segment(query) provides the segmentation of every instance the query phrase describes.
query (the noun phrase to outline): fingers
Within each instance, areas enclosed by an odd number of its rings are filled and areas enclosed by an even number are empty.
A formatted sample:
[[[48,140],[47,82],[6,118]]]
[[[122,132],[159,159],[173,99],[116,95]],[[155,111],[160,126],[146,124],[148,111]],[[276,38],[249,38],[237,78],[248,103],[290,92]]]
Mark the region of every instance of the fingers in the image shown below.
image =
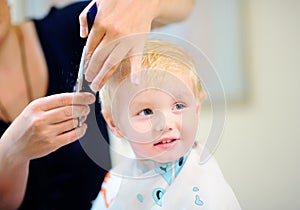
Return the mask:
[[[93,55],[88,62],[88,65],[86,70],[85,77],[88,82],[92,82],[96,76],[99,72],[99,71],[102,67],[105,61],[110,54],[113,50],[114,49],[116,44],[114,43],[104,47],[106,41],[102,41],[97,48],[93,53]]]
[[[65,93],[53,95],[38,99],[34,101],[33,101],[31,105],[32,109],[38,109],[36,110],[46,111],[57,108],[66,106],[77,105],[86,105],[94,103],[95,99],[95,97],[93,94],[85,92],[82,92],[78,93]]]
[[[87,126],[88,125],[84,124],[83,125],[72,130],[70,130],[66,132],[64,132],[57,136],[54,140],[57,145],[56,147],[58,148],[65,145],[73,142],[83,137],[86,132],[87,128]]]
[[[86,69],[89,64],[90,59],[96,48],[101,41],[104,35],[105,30],[103,29],[97,20],[100,19],[100,13],[97,12],[97,7],[99,7],[100,1],[95,1],[90,2],[88,6],[83,10],[79,17],[80,27],[80,36],[85,39],[88,35],[88,37],[86,45],[86,50],[85,63],[84,74],[86,71]],[[90,32],[89,24],[94,25],[95,23],[95,27],[92,27],[91,31]]]
[[[141,68],[142,58],[142,56],[138,55],[140,56],[134,56],[130,57],[131,69],[131,82],[134,84],[139,84],[140,82],[140,76],[139,72]]]
[[[86,119],[86,117],[85,117],[81,119],[83,124],[79,125],[79,121],[78,118],[73,118],[59,123],[50,125],[49,132],[50,133],[49,136],[57,136],[75,129],[79,127],[83,126],[84,123]]]
[[[107,16],[111,13],[111,11],[114,7],[114,1],[102,1],[98,0],[97,3],[97,7],[98,7],[96,16],[95,17],[93,24],[93,26],[89,34],[86,44],[86,51],[85,64],[84,73],[88,72],[89,65],[90,64],[90,60],[96,49],[97,49],[101,48],[100,44],[103,40],[106,35],[107,31],[107,29],[112,24],[108,21],[106,21]],[[97,68],[97,65],[93,65],[95,66],[91,68]],[[85,15],[85,20],[87,19]]]
[[[87,108],[78,107],[78,110],[82,111],[73,111],[73,119],[72,117],[64,121],[60,121],[60,118],[55,117],[52,119],[58,119],[59,121],[58,123],[54,123],[49,120],[54,116],[49,116],[49,112],[41,116],[36,117],[32,122],[30,133],[32,134],[32,138],[36,138],[36,140],[31,139],[32,143],[31,144],[35,147],[35,151],[30,152],[34,154],[28,155],[34,158],[43,156],[52,152],[63,146],[75,141],[83,137],[86,132],[87,128],[87,124],[83,122],[87,119],[86,113],[88,113]],[[59,112],[65,113],[65,110],[68,110],[68,107],[64,110],[63,108],[59,108],[55,111],[56,113],[53,112],[50,114],[55,115],[60,114]],[[77,115],[81,117],[82,124],[80,126]]]
[[[79,117],[83,118],[84,117],[88,115],[90,111],[90,107],[87,105],[83,105],[77,106],[79,105],[75,105],[73,106],[69,106],[61,107],[54,109],[51,110],[45,113],[45,117],[49,123],[50,124],[55,124],[73,119],[77,119]]]
[[[44,111],[36,120],[35,125],[36,131],[42,131],[46,132],[46,136],[51,137],[51,136],[55,138],[59,135],[61,135],[67,132],[71,132],[73,130],[83,126],[79,124],[79,117],[81,122],[84,123],[90,111],[90,107],[87,105],[94,100],[94,96],[91,94],[85,94],[80,93],[76,94],[77,98],[72,100],[70,104],[69,94],[60,94],[67,97],[62,99],[55,97],[52,99],[58,99],[60,102],[58,106],[53,106],[53,108],[49,110]],[[89,97],[85,97],[89,95],[93,96],[91,102],[88,101]],[[63,103],[66,106],[62,106]],[[83,132],[78,132],[80,134]],[[57,103],[52,103],[55,104]]]
[[[140,74],[138,73],[141,69],[142,63],[142,59],[144,48],[144,47],[147,37],[144,37],[144,35],[140,36],[139,37],[139,38],[135,45],[131,50],[129,54],[130,58],[131,68],[131,82],[134,84],[139,84],[140,82]]]
[[[108,69],[115,70],[112,66],[123,59],[129,53],[130,55],[142,51],[143,44],[141,44],[134,38],[138,38],[135,34],[147,33],[151,30],[151,25],[154,15],[147,10],[156,8],[157,4],[149,4],[139,0],[135,1],[126,1],[128,0],[120,1],[113,0],[107,1],[103,1],[97,0],[98,10],[92,29],[88,35],[86,52],[85,67],[84,73],[88,82],[92,82],[91,87],[93,91],[98,91],[111,73]],[[138,75],[134,73],[139,72],[141,60],[140,58],[133,58],[131,60],[134,65],[132,67],[133,75]],[[87,11],[90,7],[90,4],[84,11],[82,16],[85,17],[84,24],[87,25],[86,20],[86,15]],[[133,76],[133,82],[138,84],[138,80]],[[125,49],[119,48],[121,45]],[[128,38],[129,37],[135,37],[133,38]]]
[[[85,9],[83,10],[79,16],[80,31],[80,35],[82,38],[86,38],[87,37],[89,33],[87,17],[88,12],[93,5],[95,1],[96,0],[92,1],[91,1]]]
[[[15,154],[22,155],[30,160],[44,156],[56,150],[62,146],[72,142],[80,138],[82,138],[86,131],[87,127],[86,123],[84,123],[87,118],[87,115],[90,111],[88,104],[94,102],[95,98],[93,94],[87,93],[68,93],[64,94],[60,94],[38,99],[30,103],[14,121],[4,134],[2,139],[8,139],[11,148]],[[78,126],[78,117],[80,117],[83,123],[81,126]]]
[[[101,89],[104,84],[117,68],[119,63],[128,56],[130,58],[131,68],[131,81],[136,84],[140,83],[139,82],[139,72],[141,68],[142,59],[144,48],[145,43],[147,38],[146,34],[138,34],[136,35],[130,36],[122,38],[112,43],[105,47],[106,43],[104,42],[101,43],[99,48],[95,52],[90,63],[90,71],[86,74],[88,81],[92,82],[91,89],[96,92]]]
[[[102,41],[105,34],[105,30],[100,26],[97,26],[93,27],[87,40],[86,46],[86,50],[85,65],[84,72],[85,74],[88,70],[87,68],[89,67],[91,58],[94,53],[96,49],[99,49],[99,47],[97,47],[101,41]],[[97,64],[96,66],[92,67],[95,68],[97,68]],[[93,64],[95,65],[95,63]],[[96,23],[95,24],[96,26]]]
[[[115,46],[115,47],[109,55],[105,61],[99,73],[95,75],[97,77],[93,78],[93,81],[91,85],[91,89],[94,91],[97,91],[101,89],[101,88],[109,77],[110,76],[112,75],[117,68],[119,63],[126,57],[128,53],[130,48],[127,46],[125,46],[129,44],[126,42],[122,42]]]

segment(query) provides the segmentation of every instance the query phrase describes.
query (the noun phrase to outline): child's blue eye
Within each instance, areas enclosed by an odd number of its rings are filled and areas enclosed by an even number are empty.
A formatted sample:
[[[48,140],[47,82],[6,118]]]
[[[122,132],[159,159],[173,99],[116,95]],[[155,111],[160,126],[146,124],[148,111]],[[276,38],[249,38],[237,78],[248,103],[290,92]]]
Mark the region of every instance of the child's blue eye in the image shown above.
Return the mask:
[[[173,108],[173,110],[181,110],[185,108],[185,105],[182,103],[176,103]]]
[[[138,113],[139,116],[146,116],[154,114],[152,113],[154,112],[150,109],[148,108],[146,109],[145,109]]]

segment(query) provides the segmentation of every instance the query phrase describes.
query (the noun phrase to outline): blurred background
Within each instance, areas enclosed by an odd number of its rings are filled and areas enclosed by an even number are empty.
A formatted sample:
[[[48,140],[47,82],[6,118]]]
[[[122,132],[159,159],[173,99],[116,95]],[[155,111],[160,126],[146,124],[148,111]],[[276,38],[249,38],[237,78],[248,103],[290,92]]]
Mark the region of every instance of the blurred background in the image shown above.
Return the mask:
[[[166,31],[182,37],[194,43],[209,57],[216,68],[224,86],[227,100],[227,109],[225,129],[219,145],[214,155],[217,159],[225,177],[233,189],[243,209],[248,210],[279,210],[283,209],[294,210],[300,209],[300,146],[300,42],[300,0],[230,0],[222,1],[214,0],[206,1],[196,0],[196,5],[192,14],[187,20],[182,23],[169,26]],[[51,5],[61,6],[70,2],[70,0],[10,0],[14,23],[22,20],[24,16],[41,17],[46,13]],[[204,122],[209,119],[208,113],[202,112],[202,118]]]

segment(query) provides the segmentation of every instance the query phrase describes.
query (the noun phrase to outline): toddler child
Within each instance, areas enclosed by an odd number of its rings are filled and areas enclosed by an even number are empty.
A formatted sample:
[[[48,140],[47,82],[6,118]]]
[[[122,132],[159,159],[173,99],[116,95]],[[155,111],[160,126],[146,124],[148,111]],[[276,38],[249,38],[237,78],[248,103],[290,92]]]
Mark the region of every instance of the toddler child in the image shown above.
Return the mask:
[[[135,158],[124,161],[116,166],[107,174],[97,198],[93,203],[92,209],[139,210],[154,210],[158,209],[175,210],[192,209],[221,210],[225,209],[232,210],[240,209],[239,204],[231,188],[225,180],[213,156],[206,163],[200,163],[200,154],[205,151],[200,144],[195,144],[199,116],[204,95],[199,77],[192,60],[185,51],[172,44],[157,40],[148,40],[142,57],[142,65],[139,74],[140,80],[139,84],[132,84],[130,80],[130,59],[124,59],[102,89],[100,95],[102,106],[102,113],[113,134],[128,141],[135,154]]]

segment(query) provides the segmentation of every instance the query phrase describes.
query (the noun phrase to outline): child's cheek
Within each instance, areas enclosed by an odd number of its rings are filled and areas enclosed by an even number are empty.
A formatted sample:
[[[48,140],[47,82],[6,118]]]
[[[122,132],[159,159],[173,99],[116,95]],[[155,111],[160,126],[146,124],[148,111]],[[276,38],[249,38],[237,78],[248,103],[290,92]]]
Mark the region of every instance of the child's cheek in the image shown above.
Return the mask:
[[[145,134],[151,131],[152,125],[151,121],[148,119],[132,119],[134,120],[130,120],[130,124],[131,126],[134,131],[135,132],[139,134]]]
[[[153,135],[152,129],[153,127],[153,123],[148,119],[139,120],[135,119],[130,119],[127,123],[123,124],[120,129],[124,131],[123,133],[125,134],[125,138],[129,141],[137,143],[148,143],[153,142],[155,138]]]
[[[182,125],[181,130],[182,138],[191,142],[191,145],[189,146],[192,146],[192,142],[195,140],[198,126],[198,115],[196,111],[196,107],[190,107],[190,108],[184,111],[182,115]]]

